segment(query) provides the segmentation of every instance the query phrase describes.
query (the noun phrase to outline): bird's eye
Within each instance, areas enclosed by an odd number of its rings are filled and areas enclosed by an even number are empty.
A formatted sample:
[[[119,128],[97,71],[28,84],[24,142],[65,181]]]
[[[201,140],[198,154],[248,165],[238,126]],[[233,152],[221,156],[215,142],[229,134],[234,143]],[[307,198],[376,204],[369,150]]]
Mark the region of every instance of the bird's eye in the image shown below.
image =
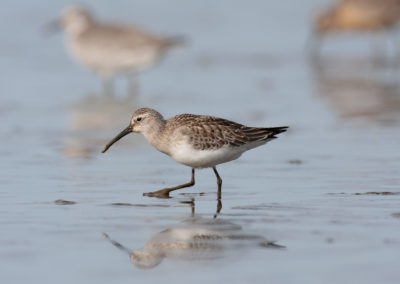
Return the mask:
[[[138,122],[142,120],[142,119],[143,118],[139,117],[135,120]]]

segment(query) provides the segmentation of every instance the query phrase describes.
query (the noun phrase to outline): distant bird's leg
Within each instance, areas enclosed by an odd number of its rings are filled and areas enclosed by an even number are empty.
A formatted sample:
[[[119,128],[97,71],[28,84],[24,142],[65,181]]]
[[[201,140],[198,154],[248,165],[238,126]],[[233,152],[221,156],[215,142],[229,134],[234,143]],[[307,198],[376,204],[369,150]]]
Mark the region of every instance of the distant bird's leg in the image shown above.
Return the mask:
[[[374,32],[370,35],[372,36],[371,44],[373,53],[372,57],[373,61],[373,65],[378,66],[380,66],[385,63],[386,53],[387,50],[386,45],[386,41],[385,34],[381,32]]]
[[[143,193],[144,196],[154,197],[163,198],[168,198],[171,191],[177,190],[182,188],[189,187],[193,186],[195,183],[195,170],[196,169],[192,168],[192,172],[191,181],[188,183],[176,186],[177,187],[166,188],[153,192]]]
[[[393,53],[393,60],[391,60],[393,69],[394,68],[396,68],[399,66],[400,62],[400,34],[398,30],[396,29],[392,29],[391,28],[389,37],[390,39],[390,43],[392,47]]]
[[[114,82],[113,77],[109,76],[111,77],[104,77],[103,80],[103,94],[107,96],[114,96]]]
[[[128,96],[130,96],[134,97],[138,96],[140,91],[139,88],[139,83],[137,78],[137,74],[133,72],[129,72],[127,77],[128,81],[128,88],[127,92]]]
[[[323,38],[320,34],[319,36],[314,30],[309,36],[306,42],[306,52],[308,56],[308,57],[312,62],[320,60],[319,59],[321,54]]]
[[[222,208],[221,195],[222,184],[222,180],[219,175],[217,171],[215,166],[214,165],[213,170],[217,178],[218,189],[217,196],[217,210],[215,215],[214,216],[215,219],[220,212]]]

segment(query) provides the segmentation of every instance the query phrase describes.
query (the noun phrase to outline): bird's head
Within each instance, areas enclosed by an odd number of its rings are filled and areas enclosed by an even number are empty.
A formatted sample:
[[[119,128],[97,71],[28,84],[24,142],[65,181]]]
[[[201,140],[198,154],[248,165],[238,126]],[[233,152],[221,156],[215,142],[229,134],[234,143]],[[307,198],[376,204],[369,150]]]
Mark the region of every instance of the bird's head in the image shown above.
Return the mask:
[[[137,267],[141,269],[151,269],[155,267],[161,263],[165,256],[160,250],[152,250],[148,251],[143,249],[143,250],[132,252],[130,255],[130,259],[132,264]]]
[[[150,136],[154,132],[158,131],[164,122],[162,115],[155,110],[150,108],[141,108],[136,110],[132,116],[129,126],[122,131],[106,145],[102,153],[106,152],[113,144],[125,136],[133,132],[140,133],[146,137]]]
[[[74,6],[69,6],[63,9],[61,16],[59,21],[61,26],[67,33],[75,35],[80,33],[84,31],[93,23],[93,19],[89,12],[86,8],[76,5],[72,5]]]

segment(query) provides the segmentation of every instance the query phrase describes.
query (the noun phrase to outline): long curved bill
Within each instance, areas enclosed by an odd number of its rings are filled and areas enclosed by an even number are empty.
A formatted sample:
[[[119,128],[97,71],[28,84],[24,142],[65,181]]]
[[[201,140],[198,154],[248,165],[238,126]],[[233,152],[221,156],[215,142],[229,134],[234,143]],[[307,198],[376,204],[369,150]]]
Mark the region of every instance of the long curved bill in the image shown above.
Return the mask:
[[[118,242],[112,239],[107,235],[109,234],[103,233],[103,237],[105,238],[112,244],[119,249],[126,252],[130,255],[132,252],[132,251],[124,246]]]
[[[132,128],[130,125],[121,132],[114,138],[108,143],[102,151],[102,153],[104,153],[115,143],[125,136],[131,133],[132,132]]]

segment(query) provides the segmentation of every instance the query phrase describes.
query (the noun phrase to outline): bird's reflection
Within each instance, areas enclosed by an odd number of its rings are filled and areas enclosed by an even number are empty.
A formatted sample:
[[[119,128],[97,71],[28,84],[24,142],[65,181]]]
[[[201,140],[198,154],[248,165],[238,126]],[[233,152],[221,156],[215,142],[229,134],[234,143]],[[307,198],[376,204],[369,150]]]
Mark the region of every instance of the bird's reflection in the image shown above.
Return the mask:
[[[64,141],[64,145],[61,152],[66,156],[72,158],[78,157],[83,158],[90,158],[94,152],[96,154],[104,143],[104,137],[111,135],[107,132],[113,132],[115,128],[119,128],[126,124],[126,117],[130,116],[133,109],[137,108],[137,95],[132,93],[127,96],[115,97],[106,96],[88,95],[75,104],[71,107],[70,116],[67,127],[67,135]]]
[[[341,118],[351,120],[360,119],[370,123],[374,123],[382,125],[389,125],[398,122],[400,117],[400,86],[397,77],[397,70],[389,66],[382,66],[379,68],[366,60],[338,57],[333,59],[322,59],[313,65],[313,77],[317,95],[326,99],[330,103]]]
[[[164,259],[175,259],[187,261],[205,261],[227,257],[233,252],[236,253],[252,247],[282,249],[284,247],[266,239],[265,237],[245,232],[242,227],[230,221],[213,218],[204,218],[195,214],[195,207],[194,200],[190,202],[192,210],[191,216],[183,221],[164,230],[151,237],[142,249],[133,251],[116,241],[110,238],[107,234],[103,234],[114,246],[129,254],[130,259],[132,264],[141,269],[150,269],[155,267],[161,263]]]

